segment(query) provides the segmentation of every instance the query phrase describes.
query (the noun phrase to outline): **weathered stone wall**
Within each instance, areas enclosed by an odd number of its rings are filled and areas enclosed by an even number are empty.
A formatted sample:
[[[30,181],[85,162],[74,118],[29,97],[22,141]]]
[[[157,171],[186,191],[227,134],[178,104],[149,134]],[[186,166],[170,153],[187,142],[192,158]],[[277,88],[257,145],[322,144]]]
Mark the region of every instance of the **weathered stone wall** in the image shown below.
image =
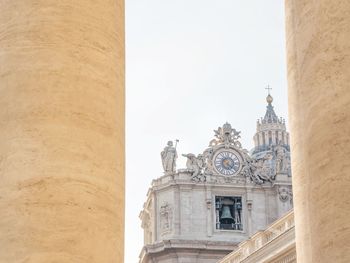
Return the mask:
[[[0,0],[0,215],[0,262],[31,262],[36,263],[63,262],[100,263],[123,262],[124,173],[124,1],[48,0]]]
[[[350,204],[349,199],[350,179],[350,87],[350,0],[320,0],[316,1],[306,0],[286,0],[289,100],[292,143],[291,145],[292,153],[293,187],[295,202],[296,240],[298,259],[298,263],[350,262]]]

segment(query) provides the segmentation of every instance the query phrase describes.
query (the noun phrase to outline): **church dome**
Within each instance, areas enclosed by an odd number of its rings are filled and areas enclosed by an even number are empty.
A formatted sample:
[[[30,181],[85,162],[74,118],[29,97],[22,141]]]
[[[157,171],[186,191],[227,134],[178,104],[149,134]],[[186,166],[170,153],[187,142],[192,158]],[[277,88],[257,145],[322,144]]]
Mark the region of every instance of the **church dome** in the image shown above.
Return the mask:
[[[266,102],[267,100],[268,104],[271,104],[273,102],[273,98],[269,93],[267,97],[266,98]]]
[[[289,135],[287,131],[284,119],[278,117],[274,110],[272,103],[273,102],[273,98],[269,93],[266,98],[267,103],[266,110],[264,117],[257,121],[257,130],[254,136],[254,141],[255,147],[252,152],[256,153],[268,150],[275,146],[280,144],[284,146],[289,150]]]
[[[266,100],[268,103],[267,109],[264,117],[263,122],[268,123],[278,123],[280,121],[276,114],[274,110],[274,108],[271,103],[272,103],[273,99],[271,95],[268,95],[266,99]]]

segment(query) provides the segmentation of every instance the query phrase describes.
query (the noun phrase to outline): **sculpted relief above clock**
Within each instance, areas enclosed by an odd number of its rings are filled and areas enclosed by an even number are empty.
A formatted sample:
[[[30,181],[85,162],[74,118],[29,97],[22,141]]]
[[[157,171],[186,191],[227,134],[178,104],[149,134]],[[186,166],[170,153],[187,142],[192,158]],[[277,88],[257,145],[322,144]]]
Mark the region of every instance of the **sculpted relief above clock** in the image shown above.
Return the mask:
[[[251,183],[260,184],[267,182],[274,182],[277,172],[283,173],[287,173],[288,165],[290,158],[284,145],[276,144],[254,155],[250,155],[247,149],[243,149],[239,141],[240,137],[240,132],[233,128],[229,123],[225,123],[223,126],[214,131],[214,139],[211,140],[207,149],[201,154],[196,155],[191,153],[181,155],[187,158],[186,167],[186,171],[191,173],[191,180],[197,182],[206,182],[209,180],[214,181],[235,182],[241,178],[243,183],[248,182],[244,179],[248,178]],[[175,163],[174,157],[171,163]],[[177,157],[176,152],[173,156]],[[175,147],[172,151],[176,151]]]
[[[192,180],[198,182],[205,182],[208,175],[219,175],[229,177],[237,176],[241,174],[245,161],[245,154],[246,150],[242,149],[240,142],[238,141],[240,137],[240,133],[231,127],[230,123],[226,123],[213,132],[215,132],[215,138],[209,142],[209,147],[203,153],[197,156],[191,153],[182,155],[188,158],[187,159],[186,168],[187,166],[188,171],[192,172]]]

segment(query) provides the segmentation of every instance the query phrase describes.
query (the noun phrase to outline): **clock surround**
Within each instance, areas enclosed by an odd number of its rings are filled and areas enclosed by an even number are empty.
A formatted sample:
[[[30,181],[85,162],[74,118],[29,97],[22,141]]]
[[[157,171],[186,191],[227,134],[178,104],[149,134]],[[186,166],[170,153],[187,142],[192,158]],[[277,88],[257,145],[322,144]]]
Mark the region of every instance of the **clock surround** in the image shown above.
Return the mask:
[[[239,152],[231,148],[227,149],[221,149],[216,152],[213,158],[213,166],[216,172],[221,175],[228,176],[234,176],[238,175],[242,167],[242,158]]]

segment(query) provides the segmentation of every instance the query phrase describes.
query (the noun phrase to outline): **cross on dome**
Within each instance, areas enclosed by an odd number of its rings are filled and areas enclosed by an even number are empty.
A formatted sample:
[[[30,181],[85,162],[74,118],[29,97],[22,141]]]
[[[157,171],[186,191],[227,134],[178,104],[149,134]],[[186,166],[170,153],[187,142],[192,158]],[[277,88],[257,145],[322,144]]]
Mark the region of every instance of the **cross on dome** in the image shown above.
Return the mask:
[[[272,87],[271,89],[269,85],[264,89],[268,90],[268,95],[270,95],[270,90],[272,90]]]

